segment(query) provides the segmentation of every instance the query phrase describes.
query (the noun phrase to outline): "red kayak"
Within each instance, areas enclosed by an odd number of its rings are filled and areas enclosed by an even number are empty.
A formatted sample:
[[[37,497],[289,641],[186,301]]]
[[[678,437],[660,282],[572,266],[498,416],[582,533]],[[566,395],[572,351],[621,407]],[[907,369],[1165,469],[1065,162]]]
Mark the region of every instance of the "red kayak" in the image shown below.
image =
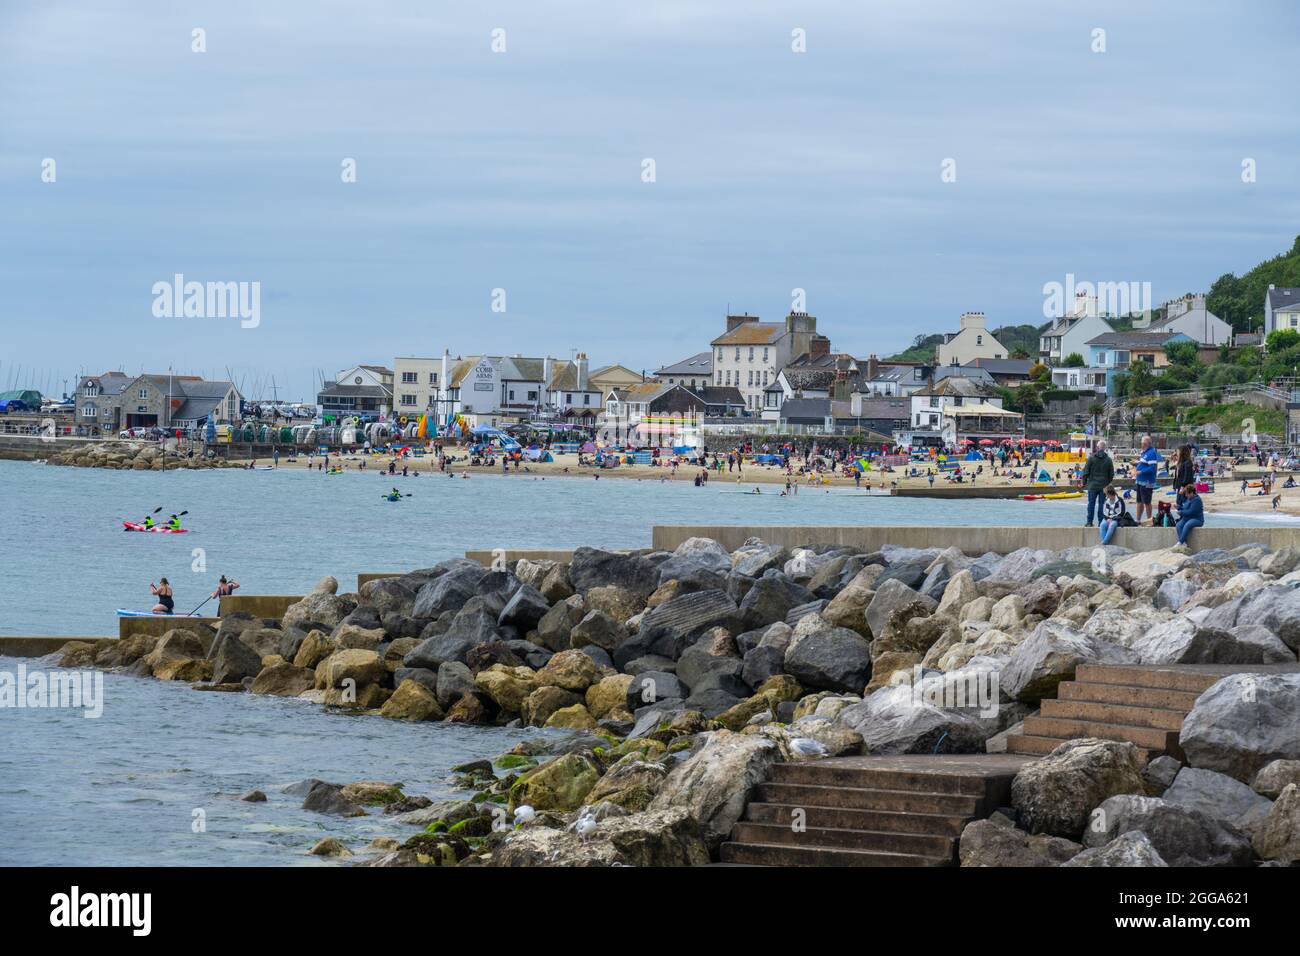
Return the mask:
[[[124,531],[146,532],[170,534],[182,533],[186,533],[188,529],[173,529],[162,526],[155,526],[149,529],[140,523],[123,521]]]

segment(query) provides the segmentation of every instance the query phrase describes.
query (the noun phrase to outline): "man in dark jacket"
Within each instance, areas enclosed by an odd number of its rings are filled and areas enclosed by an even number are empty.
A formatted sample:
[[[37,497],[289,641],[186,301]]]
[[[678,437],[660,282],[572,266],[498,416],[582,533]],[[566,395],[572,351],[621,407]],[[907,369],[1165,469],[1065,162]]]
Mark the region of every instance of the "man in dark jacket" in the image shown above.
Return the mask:
[[[1106,451],[1106,441],[1099,440],[1093,453],[1088,457],[1083,470],[1082,477],[1087,496],[1087,527],[1092,527],[1098,503],[1107,485],[1112,483],[1114,476],[1114,463]]]

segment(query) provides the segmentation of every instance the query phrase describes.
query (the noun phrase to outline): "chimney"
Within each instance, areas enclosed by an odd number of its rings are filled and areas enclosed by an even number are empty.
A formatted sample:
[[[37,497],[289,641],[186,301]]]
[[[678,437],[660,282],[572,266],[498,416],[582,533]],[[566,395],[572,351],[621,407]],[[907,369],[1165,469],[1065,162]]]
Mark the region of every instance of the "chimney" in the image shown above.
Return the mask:
[[[821,335],[814,335],[810,344],[810,357],[815,358],[830,354],[830,339]]]
[[[960,318],[960,329],[974,328],[984,329],[986,324],[985,314],[982,312],[964,312]]]
[[[726,331],[729,332],[743,324],[753,322],[759,322],[758,316],[751,316],[746,313],[741,315],[728,315],[726,318]]]
[[[879,361],[877,355],[873,353],[868,356],[866,364],[866,377],[868,381],[876,379],[879,368]]]
[[[580,352],[576,354],[577,374],[577,389],[580,391],[585,391],[587,387],[588,373],[588,358],[585,352]]]

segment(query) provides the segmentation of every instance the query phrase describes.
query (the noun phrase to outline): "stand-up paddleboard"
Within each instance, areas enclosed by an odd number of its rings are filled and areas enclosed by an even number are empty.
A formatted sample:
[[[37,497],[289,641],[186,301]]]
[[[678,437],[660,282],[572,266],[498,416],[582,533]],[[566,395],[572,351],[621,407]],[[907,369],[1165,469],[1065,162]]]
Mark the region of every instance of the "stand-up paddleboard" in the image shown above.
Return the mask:
[[[115,610],[118,617],[144,617],[177,618],[191,617],[195,615],[184,613],[174,614],[157,613],[146,611],[119,608]]]

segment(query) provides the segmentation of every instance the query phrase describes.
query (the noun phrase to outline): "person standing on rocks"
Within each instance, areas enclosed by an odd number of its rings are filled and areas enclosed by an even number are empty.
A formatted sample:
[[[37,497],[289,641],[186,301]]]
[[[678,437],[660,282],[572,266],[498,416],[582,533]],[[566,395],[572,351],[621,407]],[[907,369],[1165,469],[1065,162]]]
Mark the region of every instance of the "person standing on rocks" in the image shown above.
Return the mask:
[[[1106,487],[1111,484],[1114,478],[1114,463],[1106,451],[1106,441],[1099,440],[1094,451],[1088,458],[1083,468],[1082,479],[1087,495],[1087,512],[1086,527],[1093,527],[1098,504]]]

